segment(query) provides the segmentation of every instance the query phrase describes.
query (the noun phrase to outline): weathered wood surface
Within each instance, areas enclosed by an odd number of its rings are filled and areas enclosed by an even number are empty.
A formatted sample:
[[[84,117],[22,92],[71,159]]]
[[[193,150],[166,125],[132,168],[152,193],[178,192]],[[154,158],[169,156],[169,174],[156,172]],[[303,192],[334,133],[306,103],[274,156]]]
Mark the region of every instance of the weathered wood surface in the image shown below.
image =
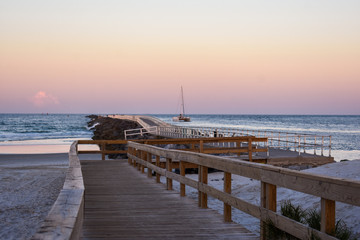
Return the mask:
[[[198,208],[196,202],[186,197],[180,197],[179,193],[166,190],[166,186],[156,183],[155,178],[149,178],[144,174],[142,174],[124,160],[114,160],[110,161],[82,161],[82,166],[85,188],[85,202],[83,232],[83,239],[102,239],[106,238],[119,239],[230,239],[257,239],[259,238],[236,223],[225,223],[222,216],[213,210]]]
[[[269,150],[266,148],[259,148],[256,146],[251,144],[251,142],[267,142],[267,138],[263,138],[247,137],[241,136],[243,137],[232,137],[204,138],[170,139],[157,139],[135,140],[131,140],[134,142],[146,144],[151,145],[166,145],[171,144],[178,145],[185,144],[192,145],[192,149],[180,149],[183,151],[188,151],[205,153],[210,154],[232,154],[237,153],[240,157],[240,153],[248,153],[251,161],[251,153],[265,153]],[[126,140],[79,140],[78,143],[80,145],[85,144],[87,145],[92,144],[100,146],[100,150],[84,150],[78,149],[78,154],[101,154],[105,155],[112,154],[123,154],[128,152],[125,150],[105,150],[107,145],[126,145],[128,141]],[[232,146],[224,147],[225,146],[220,147],[221,142],[223,144],[228,143],[232,143]],[[240,143],[244,143],[249,146],[243,147],[242,148]],[[219,144],[214,146],[210,144]]]
[[[212,168],[250,178],[273,184],[279,187],[283,187],[331,200],[338,201],[353,205],[360,206],[360,182],[355,180],[338,178],[315,174],[302,172],[261,164],[235,160],[228,158],[209,155],[198,153],[187,152],[175,150],[169,150],[147,145],[130,142],[128,142],[129,147],[136,148],[140,150],[148,152],[154,155],[172,159],[172,161],[182,161]]]
[[[71,146],[69,154],[69,167],[67,171],[64,185],[62,190],[61,190],[57,199],[41,227],[31,238],[33,240],[72,239],[79,239],[81,234],[81,230],[83,215],[84,186],[80,162],[76,152],[76,148],[77,142],[74,142]]]
[[[340,201],[350,204],[360,206],[360,182],[356,181],[294,171],[256,163],[238,161],[228,158],[213,156],[204,154],[165,149],[133,142],[129,142],[128,145],[132,152],[147,152],[153,155],[168,159],[182,162],[195,164],[199,166],[199,178],[198,182],[189,179],[181,175],[170,172],[168,168],[163,173],[163,170],[159,171],[150,163],[139,158],[129,152],[127,156],[139,165],[149,168],[169,178],[192,187],[199,191],[199,206],[206,206],[206,199],[205,195],[209,195],[229,205],[260,219],[263,223],[269,220],[278,228],[300,239],[310,239],[314,234],[321,239],[336,239],[328,234],[334,230],[335,222],[335,201]],[[283,187],[310,194],[321,197],[326,204],[322,204],[321,209],[323,218],[327,220],[322,222],[322,233],[316,230],[294,221],[281,215],[276,212],[276,187]],[[224,185],[224,192],[214,188],[206,184],[206,178],[203,179],[201,170],[205,167],[214,168],[231,174],[235,174],[262,181],[261,200],[261,206],[257,206],[235,197],[229,194]],[[262,239],[266,238],[263,230],[261,234]],[[229,214],[224,211],[225,220]],[[262,230],[265,224],[261,224]]]

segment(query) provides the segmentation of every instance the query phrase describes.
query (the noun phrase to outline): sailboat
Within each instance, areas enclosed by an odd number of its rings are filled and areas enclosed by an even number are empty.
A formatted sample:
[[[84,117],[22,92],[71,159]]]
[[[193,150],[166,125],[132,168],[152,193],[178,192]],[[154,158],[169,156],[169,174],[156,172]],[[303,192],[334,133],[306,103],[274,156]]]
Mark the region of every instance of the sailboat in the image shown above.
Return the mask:
[[[189,122],[191,121],[190,117],[185,116],[184,98],[183,95],[183,89],[181,86],[181,98],[182,102],[181,107],[181,111],[179,115],[180,116],[173,117],[172,120],[177,122],[180,121]]]

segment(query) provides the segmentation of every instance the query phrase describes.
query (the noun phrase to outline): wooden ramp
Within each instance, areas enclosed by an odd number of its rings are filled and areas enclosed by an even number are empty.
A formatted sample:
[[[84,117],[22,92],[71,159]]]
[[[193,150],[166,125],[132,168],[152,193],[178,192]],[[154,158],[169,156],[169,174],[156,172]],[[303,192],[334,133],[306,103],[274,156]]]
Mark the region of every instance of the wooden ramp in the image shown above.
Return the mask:
[[[223,216],[210,209],[201,209],[194,200],[187,197],[180,197],[179,193],[166,190],[164,185],[155,183],[154,179],[149,178],[128,164],[126,160],[111,160],[105,161],[91,160],[81,161],[85,187],[85,203],[83,229],[83,239],[198,239],[260,239],[258,237],[241,226],[234,223],[224,223]]]

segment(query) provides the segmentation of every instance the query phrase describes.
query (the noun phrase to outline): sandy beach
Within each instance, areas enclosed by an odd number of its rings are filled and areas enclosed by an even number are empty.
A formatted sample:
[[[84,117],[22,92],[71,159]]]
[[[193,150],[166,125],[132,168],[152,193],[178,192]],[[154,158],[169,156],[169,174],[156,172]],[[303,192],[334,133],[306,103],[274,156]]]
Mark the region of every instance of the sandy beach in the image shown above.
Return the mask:
[[[56,199],[63,185],[68,164],[68,153],[54,153],[52,154],[0,154],[0,179],[1,183],[0,188],[0,239],[29,239],[38,229],[47,215]],[[353,161],[333,163],[306,170],[308,172],[342,178],[347,178],[355,180],[360,180],[359,174],[360,164],[360,160],[353,160]],[[260,204],[260,185],[258,181],[238,176],[232,176],[233,182],[233,194],[240,196],[243,199],[256,204]],[[278,209],[280,206],[281,202],[290,199],[295,205],[300,205],[305,209],[309,209],[314,207],[319,208],[319,199],[308,195],[286,189],[278,188]],[[351,206],[337,202],[337,219],[342,219],[350,227],[358,238],[360,235],[360,207]],[[237,210],[233,210],[233,220],[241,224],[253,232],[258,232],[259,220],[249,216]],[[218,172],[209,174],[209,184],[217,188],[221,189],[223,185],[223,174]],[[222,203],[209,197],[209,207],[222,212]],[[191,188],[187,187],[187,195],[192,198],[197,199],[197,191]],[[81,155],[81,159],[97,159],[97,156],[85,155]],[[197,179],[197,174],[190,174],[186,177]],[[174,189],[179,191],[179,185],[174,181]],[[162,183],[166,179],[162,177]]]
[[[0,154],[0,179],[1,183],[0,188],[0,239],[29,239],[38,229],[47,215],[58,195],[60,190],[62,189],[68,164],[68,153],[58,153],[56,154]]]

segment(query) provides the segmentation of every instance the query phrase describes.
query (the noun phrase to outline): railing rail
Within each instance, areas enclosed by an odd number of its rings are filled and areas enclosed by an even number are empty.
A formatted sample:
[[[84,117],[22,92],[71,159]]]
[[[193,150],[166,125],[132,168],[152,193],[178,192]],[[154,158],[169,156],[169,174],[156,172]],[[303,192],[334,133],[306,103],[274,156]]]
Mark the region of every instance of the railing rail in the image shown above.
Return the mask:
[[[63,188],[60,192],[56,201],[52,207],[42,226],[40,228],[35,235],[32,236],[31,240],[62,239],[80,239],[82,232],[84,197],[84,190],[85,192],[80,162],[77,153],[77,143],[76,141],[70,146],[69,157],[69,166],[66,175],[65,181]]]
[[[231,221],[231,207],[236,208],[261,220],[261,238],[265,240],[266,232],[266,223],[270,220],[278,228],[292,235],[301,239],[309,239],[316,236],[322,239],[336,239],[330,235],[335,227],[335,202],[337,201],[346,203],[351,205],[360,206],[360,181],[348,180],[302,172],[260,164],[248,162],[238,161],[228,158],[215,156],[199,153],[194,153],[175,150],[170,150],[148,145],[132,142],[128,142],[128,156],[129,162],[135,166],[148,169],[148,176],[152,177],[152,170],[156,173],[156,181],[160,183],[160,175],[165,176],[166,178],[167,189],[172,190],[172,180],[180,182],[180,195],[185,197],[185,185],[192,187],[198,190],[199,194],[199,207],[207,208],[207,196],[209,195],[224,202],[224,217],[225,221]],[[276,191],[277,187],[283,187],[315,196],[320,197],[321,201],[321,232],[283,216],[276,212],[277,199],[276,198]],[[261,202],[260,206],[255,205],[231,195],[231,174],[234,174],[261,181]],[[208,179],[207,172],[208,167],[220,170],[224,172],[224,189],[220,190],[212,187],[207,184]],[[189,164],[192,166],[196,165],[199,170],[199,180],[195,181],[185,176],[185,170]],[[180,174],[173,173],[174,161],[179,161]],[[161,168],[160,159],[166,160],[166,165],[165,169]]]
[[[156,126],[152,126],[154,127],[142,128],[132,129],[124,130],[125,140],[127,140],[129,136],[144,136],[146,134],[157,134],[158,132],[158,127]]]
[[[264,137],[269,139],[268,145],[270,148],[274,148],[295,151],[299,154],[308,152],[318,155],[331,157],[331,136],[308,134],[286,132],[262,130],[253,130],[233,128],[224,128],[202,127],[187,127],[173,126],[171,127],[159,127],[158,131],[158,135],[168,137],[186,138],[209,137],[215,137],[222,136],[226,137],[237,136],[247,136]],[[326,150],[328,154],[325,154]]]
[[[165,139],[155,139],[133,140],[134,142],[143,143],[150,145],[190,145],[190,148],[182,149],[184,151],[188,151],[211,154],[228,154],[232,155],[237,154],[238,158],[242,154],[247,154],[241,158],[250,160],[248,161],[253,161],[253,154],[262,153],[260,152],[266,153],[266,159],[268,156],[267,138],[258,138],[251,136],[243,136],[239,137],[230,137],[208,138]],[[127,146],[128,140],[78,140],[77,152],[80,154],[102,154],[102,160],[105,160],[107,154],[127,154]],[[78,148],[79,145],[96,145],[100,148],[97,150],[82,150]],[[113,145],[122,146],[122,150],[109,150],[108,145]],[[260,159],[261,162],[264,159]]]

